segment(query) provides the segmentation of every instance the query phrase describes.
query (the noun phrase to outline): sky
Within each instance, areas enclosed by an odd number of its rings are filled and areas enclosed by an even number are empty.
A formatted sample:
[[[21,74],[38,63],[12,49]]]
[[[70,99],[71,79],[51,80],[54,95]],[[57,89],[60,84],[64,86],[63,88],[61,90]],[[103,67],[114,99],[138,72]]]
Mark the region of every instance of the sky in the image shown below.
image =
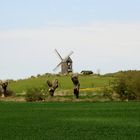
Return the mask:
[[[11,0],[0,0],[0,79],[16,79],[25,78],[34,75],[46,73],[54,73],[53,70],[60,61],[53,49],[57,49],[60,54],[64,57],[71,51],[75,52],[71,57],[73,61],[73,68],[74,72],[79,72],[83,70],[91,70],[96,73],[100,69],[101,74],[131,69],[140,70],[140,14],[140,0]],[[59,73],[60,69],[54,72]]]

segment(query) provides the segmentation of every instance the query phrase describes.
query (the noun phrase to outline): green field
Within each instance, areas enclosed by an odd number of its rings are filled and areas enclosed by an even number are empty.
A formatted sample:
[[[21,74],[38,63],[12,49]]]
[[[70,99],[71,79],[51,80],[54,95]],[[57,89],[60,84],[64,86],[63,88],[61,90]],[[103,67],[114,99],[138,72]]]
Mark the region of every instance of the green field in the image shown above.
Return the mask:
[[[95,140],[136,140],[140,140],[140,102],[110,102],[102,103],[96,102],[98,103],[83,102],[71,103],[73,102],[65,103],[61,102],[61,103],[56,102],[46,103],[28,103],[4,102],[0,102],[0,139],[3,140]]]
[[[59,83],[59,87],[58,90],[68,90],[73,88],[73,83],[72,85],[71,77],[69,76],[40,76],[42,77],[35,78],[31,78],[20,80],[13,82],[12,81],[9,85],[9,88],[16,93],[21,93],[26,92],[27,89],[32,88],[36,88],[34,87],[38,88],[46,86],[47,87],[46,83],[47,79],[51,80],[56,79],[58,79]],[[95,76],[79,76],[80,85],[81,89],[90,88],[94,88],[108,86],[111,80],[113,80],[113,78],[111,77]]]
[[[14,92],[17,96],[15,97],[20,97],[24,98],[25,95],[28,89],[37,88],[42,89],[46,91],[45,93],[46,97],[46,101],[74,101],[73,90],[73,84],[71,80],[71,76],[69,75],[46,75],[42,75],[42,76],[31,78],[15,81],[10,82],[8,88]],[[79,75],[80,87],[80,100],[83,101],[96,101],[109,100],[111,99],[106,99],[102,96],[103,92],[102,92],[104,87],[108,87],[110,84],[114,79],[113,77],[102,76],[88,75]],[[53,81],[54,79],[58,79],[59,83],[59,85],[56,91],[53,99],[50,99],[48,90],[48,86],[46,83],[47,80],[49,80]],[[10,100],[12,101],[15,99],[7,99],[5,100]],[[17,98],[14,100],[18,100],[18,98]],[[3,100],[2,97],[0,100]],[[23,98],[22,100],[24,100]]]

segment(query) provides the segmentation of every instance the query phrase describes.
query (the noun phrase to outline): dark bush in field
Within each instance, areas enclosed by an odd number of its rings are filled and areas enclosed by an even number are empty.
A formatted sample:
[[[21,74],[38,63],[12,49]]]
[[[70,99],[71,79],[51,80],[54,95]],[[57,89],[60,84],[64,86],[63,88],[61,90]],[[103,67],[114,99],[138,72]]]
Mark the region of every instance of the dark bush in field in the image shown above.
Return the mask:
[[[26,101],[31,102],[37,101],[41,101],[45,100],[45,94],[44,90],[37,88],[31,88],[33,89],[28,89],[26,94],[25,97]]]
[[[16,94],[11,90],[7,90],[5,94],[4,93],[5,97],[11,96],[14,96]]]
[[[0,96],[2,96],[3,93],[4,95],[5,97],[12,96],[16,95],[15,94],[12,90],[7,90],[4,94],[1,89],[0,91]]]
[[[85,75],[89,75],[93,74],[93,72],[89,70],[85,70],[81,71],[81,74]]]
[[[128,71],[124,72],[120,72],[116,77],[116,79],[113,84],[113,90],[120,95],[120,99],[123,100],[127,100],[125,99],[131,100],[140,99],[140,71]]]
[[[0,88],[0,97],[2,94],[2,90]]]

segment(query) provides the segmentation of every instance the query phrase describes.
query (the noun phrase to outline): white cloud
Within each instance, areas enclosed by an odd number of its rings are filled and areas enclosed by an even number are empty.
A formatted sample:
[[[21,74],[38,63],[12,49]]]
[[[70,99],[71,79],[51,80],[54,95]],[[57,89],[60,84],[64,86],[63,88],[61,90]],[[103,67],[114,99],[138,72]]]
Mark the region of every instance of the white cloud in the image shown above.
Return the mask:
[[[139,40],[140,32],[140,24],[129,23],[130,24],[96,23],[96,24],[81,26],[77,26],[73,27],[69,26],[60,26],[54,27],[50,26],[45,28],[35,29],[19,29],[7,31],[0,31],[0,48],[1,52],[0,57],[0,65],[1,69],[0,74],[0,78],[18,78],[39,73],[52,72],[52,70],[59,62],[59,60],[55,54],[53,49],[57,48],[63,56],[67,55],[72,49],[75,52],[72,56],[74,63],[74,71],[79,71],[83,69],[90,69],[94,71],[100,69],[103,73],[107,72],[111,72],[123,69],[140,69],[140,64],[138,60],[140,60],[139,51],[140,53],[140,38]]]

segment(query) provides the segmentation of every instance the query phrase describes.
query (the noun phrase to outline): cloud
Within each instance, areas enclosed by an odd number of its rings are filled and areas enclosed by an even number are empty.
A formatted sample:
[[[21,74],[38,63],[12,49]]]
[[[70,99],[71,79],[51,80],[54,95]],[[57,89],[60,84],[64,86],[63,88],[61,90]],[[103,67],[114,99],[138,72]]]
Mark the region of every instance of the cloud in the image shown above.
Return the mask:
[[[100,69],[102,73],[111,72],[124,69],[140,69],[140,65],[138,61],[140,58],[139,54],[140,50],[140,38],[139,40],[140,32],[140,23],[125,23],[121,24],[111,23],[93,23],[95,24],[76,26],[50,26],[42,28],[34,29],[19,29],[3,31],[0,31],[0,48],[1,52],[0,57],[0,64],[1,66],[0,77],[5,78],[18,78],[40,73],[51,72],[54,67],[59,63],[59,57],[58,59],[54,52],[55,47],[62,55],[64,58],[72,49],[74,52],[72,58],[74,62],[74,72],[80,71],[84,69],[90,69],[94,71]]]

